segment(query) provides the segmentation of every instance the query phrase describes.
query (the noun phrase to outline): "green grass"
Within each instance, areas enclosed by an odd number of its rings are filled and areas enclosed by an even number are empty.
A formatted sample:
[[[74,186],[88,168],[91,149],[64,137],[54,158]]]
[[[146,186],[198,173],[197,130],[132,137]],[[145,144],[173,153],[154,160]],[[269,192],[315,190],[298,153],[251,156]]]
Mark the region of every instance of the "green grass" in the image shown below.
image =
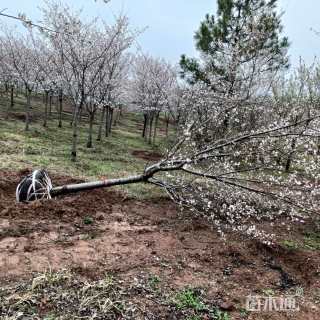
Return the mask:
[[[299,248],[299,244],[292,240],[284,240],[282,243],[286,248],[291,250],[295,250]]]
[[[96,141],[98,125],[94,125],[93,142],[94,146],[90,150],[86,147],[88,128],[86,121],[82,120],[79,130],[78,159],[76,163],[71,162],[70,157],[72,133],[70,123],[70,114],[63,114],[63,128],[58,128],[56,114],[53,113],[46,129],[42,125],[43,106],[40,98],[33,102],[32,112],[35,116],[31,124],[29,133],[24,131],[24,98],[20,95],[15,101],[15,105],[8,121],[3,120],[6,109],[6,101],[0,97],[0,169],[10,169],[15,170],[25,168],[35,169],[40,168],[45,168],[50,171],[58,174],[71,176],[88,180],[121,177],[141,173],[148,162],[132,155],[133,150],[160,151],[166,143],[166,137],[158,135],[157,146],[152,146],[145,142],[141,135],[141,130],[137,125],[143,123],[142,114],[125,113],[118,125],[114,127],[110,137],[104,137],[101,142]],[[116,187],[133,196],[142,198],[159,195],[159,190],[149,185],[140,184],[132,186]],[[97,114],[96,119],[100,119],[100,114]]]
[[[306,233],[304,239],[304,245],[307,249],[312,250],[320,250],[320,233],[312,232],[314,233]]]
[[[174,303],[178,309],[192,309],[195,311],[201,311],[205,309],[206,309],[206,307],[199,296],[194,290],[190,289],[185,289],[184,291],[178,292],[174,298]]]
[[[218,308],[210,306],[204,301],[202,296],[197,290],[190,288],[185,288],[174,295],[172,299],[173,305],[179,310],[184,311],[188,311],[194,314],[186,318],[186,319],[190,320],[194,320],[203,319],[203,315],[206,314],[210,315],[210,319],[217,320],[231,320],[231,319],[228,313],[222,311]]]
[[[298,242],[291,240],[286,240],[282,242],[283,246],[291,250],[296,250],[300,249],[316,251],[314,250],[320,250],[320,233],[318,232],[309,232],[304,234],[304,236],[302,240]]]
[[[99,280],[86,279],[71,270],[63,269],[59,271],[49,270],[43,273],[35,274],[32,279],[21,279],[18,283],[6,284],[0,287],[0,319],[9,319],[13,320],[24,319],[70,320],[81,319],[142,319],[159,319],[159,315],[163,315],[163,319],[171,318],[175,319],[198,320],[202,319],[215,320],[231,320],[229,314],[218,309],[211,305],[205,304],[203,298],[189,288],[178,292],[170,289],[166,281],[161,290],[149,291],[148,286],[149,279],[142,276],[121,278],[115,275],[107,274]],[[183,305],[179,308],[168,302],[168,288]]]

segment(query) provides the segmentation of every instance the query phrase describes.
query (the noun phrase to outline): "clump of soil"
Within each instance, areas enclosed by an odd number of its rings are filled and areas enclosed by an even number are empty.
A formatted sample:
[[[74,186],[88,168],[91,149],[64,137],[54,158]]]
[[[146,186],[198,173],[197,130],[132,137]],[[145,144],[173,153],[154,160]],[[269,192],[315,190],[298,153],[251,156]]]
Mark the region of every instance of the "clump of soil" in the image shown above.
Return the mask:
[[[34,273],[65,268],[78,273],[81,277],[98,280],[111,273],[126,283],[138,278],[143,274],[159,280],[162,289],[179,291],[188,287],[199,288],[205,292],[207,300],[222,308],[227,308],[237,319],[244,307],[244,300],[249,294],[262,295],[271,290],[276,295],[293,294],[297,288],[303,288],[304,297],[300,312],[295,314],[294,319],[318,319],[317,311],[320,294],[320,263],[319,250],[290,250],[280,245],[269,247],[257,241],[253,241],[234,234],[227,235],[227,240],[222,239],[205,221],[194,218],[188,213],[182,214],[173,203],[164,198],[146,201],[124,198],[123,195],[111,189],[100,189],[45,201],[38,201],[28,204],[15,203],[15,189],[21,178],[31,170],[25,170],[20,172],[0,171],[0,287],[8,283],[18,283],[23,278],[30,278]],[[276,313],[271,316],[267,314],[250,315],[250,319],[288,319],[286,313]],[[63,177],[50,174],[55,184],[61,185],[80,181],[69,177]],[[306,224],[302,230],[300,226],[291,225],[291,232],[297,240],[310,226]],[[286,226],[279,225],[272,231],[278,234],[279,238],[288,236]],[[145,307],[152,309],[155,314],[161,314],[161,306],[153,304]],[[135,292],[129,294],[129,299],[144,299],[144,295],[137,297]]]

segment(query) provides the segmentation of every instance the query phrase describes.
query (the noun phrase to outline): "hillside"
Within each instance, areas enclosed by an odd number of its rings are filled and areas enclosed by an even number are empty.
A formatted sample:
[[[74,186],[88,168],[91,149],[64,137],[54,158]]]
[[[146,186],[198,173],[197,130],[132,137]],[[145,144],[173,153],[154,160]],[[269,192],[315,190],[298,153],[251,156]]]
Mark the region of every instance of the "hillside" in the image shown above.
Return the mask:
[[[156,146],[149,146],[141,136],[142,117],[138,114],[125,112],[109,137],[100,142],[94,141],[94,148],[86,149],[87,130],[84,120],[81,125],[78,161],[73,164],[69,159],[71,130],[70,125],[70,114],[64,113],[63,128],[57,128],[56,116],[53,112],[47,128],[43,128],[41,118],[42,103],[40,98],[35,98],[30,132],[24,132],[23,115],[24,98],[19,95],[7,121],[4,115],[6,100],[1,99],[0,111],[0,319],[25,319],[26,314],[30,319],[212,319],[222,320],[235,319],[271,319],[270,314],[246,312],[245,307],[245,297],[251,294],[266,296],[297,295],[301,311],[297,313],[272,313],[272,319],[317,319],[320,297],[319,267],[320,225],[286,223],[271,227],[261,221],[261,227],[276,235],[274,244],[269,246],[233,233],[228,234],[223,239],[206,220],[179,209],[162,191],[147,185],[138,185],[86,192],[55,199],[27,204],[15,204],[15,189],[20,179],[34,169],[42,167],[48,170],[55,185],[81,181],[124,176],[142,171],[145,165],[160,158],[167,142],[162,128]]]

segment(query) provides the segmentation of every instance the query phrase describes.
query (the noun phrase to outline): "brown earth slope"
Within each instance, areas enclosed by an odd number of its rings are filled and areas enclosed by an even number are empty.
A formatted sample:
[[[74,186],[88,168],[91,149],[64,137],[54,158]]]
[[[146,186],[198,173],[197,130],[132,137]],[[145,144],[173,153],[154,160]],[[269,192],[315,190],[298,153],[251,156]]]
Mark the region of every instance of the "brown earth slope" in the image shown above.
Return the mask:
[[[0,284],[5,285],[30,278],[36,272],[67,268],[89,279],[98,279],[107,272],[127,281],[137,278],[141,273],[154,275],[161,280],[162,285],[178,290],[188,287],[205,289],[207,299],[221,308],[229,311],[233,319],[319,319],[320,283],[320,259],[318,250],[291,250],[279,245],[267,246],[262,243],[231,234],[224,240],[205,222],[181,212],[172,202],[163,198],[146,201],[125,198],[122,194],[110,189],[93,191],[51,200],[26,204],[15,204],[15,187],[19,181],[29,170],[21,172],[0,171]],[[244,298],[250,294],[262,295],[268,292],[277,295],[293,294],[298,289],[303,290],[303,295],[299,301],[301,310],[292,314],[288,313],[280,313],[252,314],[244,312]],[[291,234],[293,238],[300,238],[304,232],[313,226],[305,225],[291,226]],[[278,226],[272,231],[277,234],[279,242],[288,236],[288,231],[285,227]],[[76,181],[68,177],[52,176],[55,184],[59,185]],[[170,311],[164,311],[160,318],[169,318]],[[155,314],[160,312],[157,304]]]

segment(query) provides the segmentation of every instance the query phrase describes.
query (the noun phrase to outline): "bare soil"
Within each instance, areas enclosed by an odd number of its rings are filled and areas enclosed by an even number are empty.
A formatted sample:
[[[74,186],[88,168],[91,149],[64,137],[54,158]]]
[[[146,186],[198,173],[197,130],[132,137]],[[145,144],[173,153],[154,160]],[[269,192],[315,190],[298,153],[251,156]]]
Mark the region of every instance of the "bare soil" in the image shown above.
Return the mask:
[[[138,158],[149,161],[157,161],[161,159],[162,157],[162,155],[160,153],[153,151],[138,150],[134,150],[132,153],[132,155]]]
[[[39,201],[28,204],[16,204],[15,199],[15,188],[21,178],[28,173],[27,169],[19,172],[0,171],[0,286],[31,278],[35,272],[67,268],[89,279],[98,279],[107,273],[111,273],[128,282],[143,273],[157,276],[163,285],[177,291],[187,287],[201,288],[205,291],[207,299],[222,309],[228,310],[234,319],[319,319],[320,305],[320,261],[319,250],[290,250],[279,244],[268,246],[256,240],[246,239],[239,235],[230,234],[223,240],[207,222],[182,212],[168,199],[160,198],[143,201],[127,198],[111,189],[97,190],[45,201]],[[299,288],[303,288],[303,295],[299,301],[301,311],[293,313],[253,313],[247,314],[243,312],[245,297],[250,294],[262,295],[269,289],[277,296],[295,293]],[[308,223],[296,225],[292,223],[288,232],[287,226],[277,225],[272,230],[277,236],[278,243],[289,236],[295,239],[301,238],[306,231],[314,231],[314,226]],[[159,319],[170,319],[168,311],[162,312],[159,304],[144,304],[155,314],[163,314]],[[51,175],[55,184],[59,185],[78,181],[72,178]],[[136,155],[143,155],[140,151]],[[132,295],[133,300],[138,298]]]

